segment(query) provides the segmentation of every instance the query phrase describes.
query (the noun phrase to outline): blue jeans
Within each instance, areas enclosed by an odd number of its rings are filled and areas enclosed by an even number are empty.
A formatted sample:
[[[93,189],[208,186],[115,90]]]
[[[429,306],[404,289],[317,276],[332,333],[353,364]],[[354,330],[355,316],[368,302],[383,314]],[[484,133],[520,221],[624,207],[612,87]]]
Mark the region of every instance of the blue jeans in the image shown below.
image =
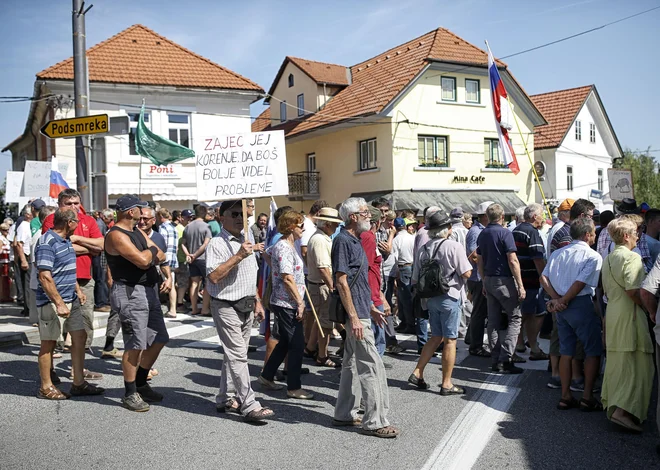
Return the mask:
[[[376,348],[380,356],[383,356],[385,351],[386,345],[385,330],[384,326],[378,326],[372,318],[371,324],[374,335],[375,343]],[[384,312],[384,306],[382,305],[377,307],[379,311]]]
[[[422,318],[415,318],[415,325],[417,340],[417,345],[418,351],[421,351],[426,343],[428,338],[428,330],[429,320]]]

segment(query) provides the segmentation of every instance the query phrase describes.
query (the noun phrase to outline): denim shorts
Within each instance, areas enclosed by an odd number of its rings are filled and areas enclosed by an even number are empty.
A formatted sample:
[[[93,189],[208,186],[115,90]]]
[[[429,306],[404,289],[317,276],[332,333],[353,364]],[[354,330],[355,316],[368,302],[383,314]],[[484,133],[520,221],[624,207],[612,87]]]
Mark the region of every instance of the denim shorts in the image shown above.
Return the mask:
[[[576,344],[578,340],[583,344],[585,357],[601,356],[602,352],[602,346],[601,323],[600,318],[594,309],[590,295],[577,296],[571,303],[566,310],[557,313],[556,315],[560,346],[560,354],[567,356],[575,356],[576,350]]]
[[[525,316],[541,316],[547,313],[545,294],[544,290],[540,288],[535,289],[526,289],[526,296],[521,305],[521,313]]]
[[[458,332],[460,320],[460,303],[458,299],[454,299],[447,295],[430,298],[427,305],[429,314],[429,320],[432,332],[432,336],[437,337],[442,337],[455,340],[458,336]]]

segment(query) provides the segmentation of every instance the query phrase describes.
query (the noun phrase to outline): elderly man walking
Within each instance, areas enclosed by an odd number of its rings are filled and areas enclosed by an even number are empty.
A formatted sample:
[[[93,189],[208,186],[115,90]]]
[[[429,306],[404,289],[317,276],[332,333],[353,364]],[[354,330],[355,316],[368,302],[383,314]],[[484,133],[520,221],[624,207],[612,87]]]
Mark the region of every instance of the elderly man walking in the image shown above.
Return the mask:
[[[382,360],[376,349],[374,335],[370,325],[372,317],[379,324],[383,324],[383,314],[373,305],[368,277],[368,262],[360,240],[360,235],[370,229],[370,211],[365,200],[361,198],[349,198],[341,206],[339,212],[345,224],[333,242],[332,253],[332,263],[334,282],[348,316],[344,358],[334,416],[333,424],[340,426],[362,425],[362,432],[368,435],[385,438],[394,438],[399,434],[399,430],[388,423],[387,416],[389,409],[389,396],[386,373]],[[365,413],[362,419],[357,415],[363,398]]]
[[[206,262],[207,288],[211,297],[211,311],[224,351],[224,357],[219,392],[216,397],[217,411],[222,412],[241,414],[247,422],[260,422],[273,416],[272,410],[262,407],[256,399],[251,384],[247,353],[251,331],[255,314],[260,321],[264,319],[264,311],[256,289],[258,267],[251,243],[240,233],[243,228],[243,215],[241,209],[241,200],[224,201],[219,208],[219,217],[223,227],[218,237],[213,238],[206,249]]]
[[[579,218],[570,223],[570,235],[573,241],[565,247],[553,253],[541,277],[542,286],[552,299],[548,304],[549,310],[556,313],[556,322],[558,330],[561,356],[559,366],[562,394],[558,409],[565,410],[579,406],[583,411],[602,411],[602,405],[591,395],[599,372],[602,349],[601,321],[594,308],[592,297],[598,284],[603,259],[590,246],[595,242],[595,227],[592,220],[587,218]],[[583,344],[586,357],[584,364],[585,377],[583,399],[578,403],[571,394],[572,362],[576,352],[576,344],[578,340]]]
[[[491,348],[492,370],[496,372],[514,374],[522,373],[522,369],[515,366],[512,361],[521,324],[521,315],[520,304],[525,298],[526,294],[522,281],[519,262],[516,253],[517,249],[511,231],[503,227],[504,219],[504,210],[500,204],[491,204],[487,210],[489,224],[478,237],[477,243],[478,269],[482,278],[487,299],[488,313],[488,334]]]

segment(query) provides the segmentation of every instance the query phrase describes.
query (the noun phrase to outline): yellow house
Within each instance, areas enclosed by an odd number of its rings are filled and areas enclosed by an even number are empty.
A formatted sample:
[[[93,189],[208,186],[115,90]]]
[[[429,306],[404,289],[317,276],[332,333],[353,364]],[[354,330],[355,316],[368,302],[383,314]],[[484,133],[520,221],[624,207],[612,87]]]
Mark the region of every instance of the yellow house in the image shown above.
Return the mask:
[[[285,130],[290,193],[288,198],[279,198],[278,205],[286,203],[307,211],[313,200],[324,199],[333,205],[352,195],[359,195],[370,201],[383,196],[391,200],[395,209],[420,208],[437,204],[448,212],[457,205],[469,212],[488,199],[501,203],[508,213],[536,198],[531,164],[525,153],[525,145],[532,154],[534,128],[547,123],[503,62],[498,61],[498,67],[511,101],[518,126],[509,132],[521,171],[516,175],[503,165],[498,149],[497,136],[490,95],[486,52],[465,41],[444,28],[439,28],[356,65],[347,67],[286,56],[269,91],[266,102],[270,106],[253,122],[252,131]]]

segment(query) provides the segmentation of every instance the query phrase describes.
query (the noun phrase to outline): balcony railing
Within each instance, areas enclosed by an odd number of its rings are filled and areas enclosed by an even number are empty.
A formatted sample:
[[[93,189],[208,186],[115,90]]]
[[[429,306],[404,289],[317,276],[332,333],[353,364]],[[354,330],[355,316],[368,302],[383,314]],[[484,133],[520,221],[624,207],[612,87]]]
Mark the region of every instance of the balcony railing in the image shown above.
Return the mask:
[[[289,184],[289,200],[295,200],[318,199],[320,196],[320,189],[319,185],[320,177],[320,172],[297,172],[288,174]]]

